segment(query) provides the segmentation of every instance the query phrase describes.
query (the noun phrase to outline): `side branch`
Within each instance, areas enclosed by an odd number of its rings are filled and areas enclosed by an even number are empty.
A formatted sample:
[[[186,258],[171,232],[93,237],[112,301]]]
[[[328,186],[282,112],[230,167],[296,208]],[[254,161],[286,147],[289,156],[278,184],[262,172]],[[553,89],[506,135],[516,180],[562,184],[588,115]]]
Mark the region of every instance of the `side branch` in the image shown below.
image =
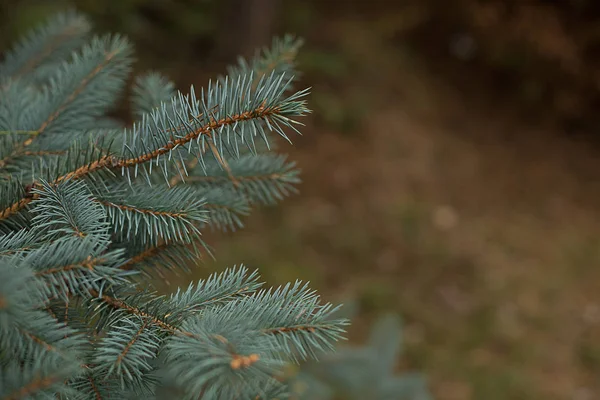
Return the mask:
[[[123,301],[112,297],[107,295],[103,295],[100,297],[98,292],[92,288],[89,292],[92,296],[100,300],[116,309],[123,309],[131,314],[139,316],[153,323],[163,329],[173,334],[182,334],[185,336],[194,337],[195,335],[189,332],[184,332],[169,324],[137,308],[127,304]]]
[[[123,211],[131,211],[143,214],[147,214],[155,216],[167,217],[174,218],[179,218],[187,216],[185,213],[177,212],[160,211],[144,209],[129,206],[101,200],[94,200],[97,202],[107,207],[115,208],[119,209]]]
[[[92,376],[88,376],[88,380],[92,389],[93,392],[96,400],[102,400],[101,394],[100,393],[94,380]]]
[[[146,320],[139,329],[134,336],[127,344],[121,353],[118,355],[116,363],[120,364],[131,348],[139,338],[142,334],[145,329],[147,328],[150,321]]]
[[[0,165],[5,165],[9,160],[19,156],[24,155],[24,149],[33,143],[35,138],[44,132],[52,122],[56,120],[88,85],[92,80],[96,76],[107,67],[113,58],[119,54],[118,50],[106,53],[102,62],[87,75],[75,89],[53,113],[44,121],[36,131],[23,131],[30,135],[30,137],[12,150],[7,156],[0,160]]]
[[[99,294],[96,290],[92,289],[88,291],[93,297],[98,299],[111,306],[116,309],[121,309],[138,316],[168,332],[174,335],[189,337],[203,342],[205,339],[191,332],[183,330],[167,323],[164,321],[143,311],[136,307],[127,304],[123,301],[119,299],[106,295],[99,296]],[[219,334],[211,336],[224,343],[227,343],[227,339]]]
[[[35,156],[39,157],[53,155],[61,155],[66,153],[63,151],[24,151],[18,154],[14,151],[8,155],[0,160],[0,168],[4,167],[8,164],[14,159],[20,156]],[[0,131],[0,135],[4,132],[12,133],[7,131]],[[37,135],[37,131],[32,131],[36,132]],[[25,131],[28,132],[30,131]]]
[[[118,158],[111,156],[105,156],[89,164],[83,166],[75,170],[57,178],[53,183],[58,184],[62,182],[67,180],[78,179],[83,177],[93,172],[103,169],[108,168],[115,168],[120,166]]]
[[[38,135],[44,132],[48,125],[58,118],[68,106],[69,104],[73,102],[78,95],[82,92],[92,79],[102,71],[119,52],[116,51],[105,54],[104,60],[92,71],[83,79],[79,85],[54,113],[49,116],[41,125],[38,130]],[[31,144],[34,138],[30,138],[24,142],[23,145],[25,147]]]
[[[169,247],[170,243],[165,243],[160,245],[152,247],[138,254],[131,258],[126,262],[119,266],[119,269],[124,270],[132,270],[135,265],[159,253],[163,250]]]
[[[14,203],[10,206],[4,210],[0,211],[0,219],[5,219],[12,215],[17,213],[28,205],[33,200],[38,198],[40,196],[32,194]]]
[[[239,114],[232,115],[218,120],[213,120],[209,123],[189,133],[185,136],[171,141],[164,146],[156,150],[146,153],[135,158],[120,160],[117,165],[124,168],[141,164],[154,159],[170,152],[176,148],[184,145],[204,135],[212,139],[212,132],[217,130],[223,127],[254,119],[265,119],[272,115],[274,115],[280,110],[276,107],[271,107],[267,108],[262,105],[256,109]]]
[[[72,26],[67,26],[65,30],[53,41],[48,44],[45,49],[38,54],[37,57],[32,58],[24,65],[17,71],[13,75],[13,79],[23,75],[34,69],[38,66],[58,48],[62,42],[74,36],[78,33],[76,28]]]
[[[63,272],[75,269],[86,269],[93,272],[94,267],[101,263],[105,261],[104,259],[100,258],[91,258],[91,255],[87,260],[81,263],[74,264],[63,266],[61,267],[38,271],[35,276],[41,276],[54,274]]]
[[[78,179],[90,173],[106,168],[114,168],[117,163],[117,158],[112,156],[105,156],[94,162],[81,167],[76,170],[59,177],[52,183],[57,184],[70,179]],[[39,199],[39,194],[31,192],[33,188],[39,188],[39,184],[36,182],[26,187],[24,198],[14,203],[10,206],[0,211],[0,220],[8,217],[19,212],[34,200]]]
[[[253,86],[255,87],[258,82],[258,80],[261,76],[266,74],[270,71],[274,71],[279,64],[291,64],[297,56],[298,50],[298,46],[294,46],[279,54],[279,56],[274,58],[267,64],[258,69],[256,74],[257,78],[255,81]]]

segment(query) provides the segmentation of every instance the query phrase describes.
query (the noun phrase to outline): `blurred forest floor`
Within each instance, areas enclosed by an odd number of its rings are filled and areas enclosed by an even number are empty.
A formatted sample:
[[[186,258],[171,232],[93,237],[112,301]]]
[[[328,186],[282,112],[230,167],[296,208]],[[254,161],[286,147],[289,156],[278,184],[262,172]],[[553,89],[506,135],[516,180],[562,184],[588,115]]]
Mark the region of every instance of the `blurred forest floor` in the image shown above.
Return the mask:
[[[209,234],[207,239],[215,248],[217,261],[200,270],[198,277],[240,262],[259,269],[269,285],[297,279],[310,280],[328,302],[356,298],[359,314],[350,330],[350,340],[362,340],[372,319],[383,311],[396,310],[405,320],[405,352],[400,368],[427,373],[436,400],[572,399],[579,400],[600,399],[600,206],[600,161],[596,138],[574,132],[572,122],[588,104],[556,99],[573,98],[562,86],[552,99],[538,82],[512,81],[509,93],[497,76],[486,75],[474,62],[432,58],[427,46],[418,47],[420,14],[401,9],[378,15],[321,14],[299,4],[286,11],[285,26],[308,40],[299,57],[299,68],[304,74],[301,84],[313,86],[309,104],[314,110],[301,137],[295,137],[294,146],[280,146],[303,169],[301,193],[272,208],[254,211],[244,230],[226,235]],[[176,78],[181,87],[206,82],[213,70],[197,71],[207,64],[173,59],[157,52],[166,51],[160,44],[153,48],[142,46],[139,50],[144,66],[155,67]],[[470,42],[460,37],[463,49]],[[176,282],[187,283],[189,276]]]

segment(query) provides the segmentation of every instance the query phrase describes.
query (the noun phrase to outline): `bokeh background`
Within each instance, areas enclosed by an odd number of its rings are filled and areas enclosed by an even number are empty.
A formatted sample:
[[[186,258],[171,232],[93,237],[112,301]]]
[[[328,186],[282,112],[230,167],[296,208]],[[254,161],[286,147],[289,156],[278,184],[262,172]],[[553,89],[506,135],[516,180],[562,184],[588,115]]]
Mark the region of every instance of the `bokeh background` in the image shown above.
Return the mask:
[[[201,87],[239,55],[251,56],[255,48],[270,44],[271,36],[291,32],[306,39],[297,61],[303,74],[300,85],[313,87],[308,103],[314,111],[294,146],[281,146],[303,169],[301,192],[276,207],[254,211],[244,230],[231,234],[209,234],[206,239],[216,248],[217,261],[203,263],[194,277],[183,277],[173,283],[183,283],[239,262],[259,268],[265,281],[274,285],[297,279],[310,280],[327,301],[350,303],[357,312],[348,336],[353,343],[362,341],[375,317],[390,310],[404,319],[405,350],[398,369],[425,372],[436,400],[561,399],[585,400],[600,399],[600,112],[600,2],[593,0],[542,0],[520,1],[480,0],[329,0],[88,0],[58,1],[0,0],[0,52],[15,38],[53,12],[72,5],[89,16],[99,31],[122,32],[137,45],[137,70],[157,69],[172,78],[183,91],[192,83]],[[128,115],[125,101],[116,114]]]

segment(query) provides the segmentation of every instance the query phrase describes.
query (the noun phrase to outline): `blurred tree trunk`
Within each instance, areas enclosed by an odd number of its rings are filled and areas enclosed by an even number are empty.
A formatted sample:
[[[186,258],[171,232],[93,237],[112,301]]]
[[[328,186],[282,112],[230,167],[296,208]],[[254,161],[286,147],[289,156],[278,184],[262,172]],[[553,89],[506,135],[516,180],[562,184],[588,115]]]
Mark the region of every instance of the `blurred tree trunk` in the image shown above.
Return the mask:
[[[229,63],[235,60],[238,55],[247,56],[253,55],[256,49],[270,44],[274,29],[275,21],[279,10],[280,0],[222,0],[219,22],[221,27],[216,42],[214,57],[215,61]]]

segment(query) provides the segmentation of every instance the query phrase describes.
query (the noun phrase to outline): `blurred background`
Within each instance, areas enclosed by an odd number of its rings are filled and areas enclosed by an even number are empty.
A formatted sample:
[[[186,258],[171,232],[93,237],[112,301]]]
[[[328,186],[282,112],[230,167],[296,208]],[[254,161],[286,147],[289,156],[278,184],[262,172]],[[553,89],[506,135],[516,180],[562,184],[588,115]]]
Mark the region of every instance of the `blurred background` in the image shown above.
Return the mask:
[[[137,45],[138,72],[153,68],[171,77],[182,90],[207,83],[240,55],[251,56],[256,48],[270,44],[272,36],[290,32],[306,39],[297,62],[303,74],[299,86],[312,86],[309,105],[314,111],[294,145],[281,147],[303,170],[300,192],[276,207],[254,211],[244,230],[231,234],[209,234],[206,240],[214,246],[217,260],[202,266],[193,278],[242,262],[260,270],[265,281],[274,285],[297,279],[309,280],[328,302],[348,302],[358,311],[349,333],[351,342],[362,342],[376,316],[391,310],[403,317],[405,349],[398,371],[419,371],[427,375],[436,400],[562,399],[585,400],[600,399],[600,120],[600,2],[593,0],[404,0],[338,1],[294,0],[89,0],[57,1],[0,0],[0,51],[4,51],[15,38],[56,11],[72,6],[87,14],[99,31],[122,32]],[[125,101],[119,115],[128,113]],[[189,276],[174,283],[187,283]]]

